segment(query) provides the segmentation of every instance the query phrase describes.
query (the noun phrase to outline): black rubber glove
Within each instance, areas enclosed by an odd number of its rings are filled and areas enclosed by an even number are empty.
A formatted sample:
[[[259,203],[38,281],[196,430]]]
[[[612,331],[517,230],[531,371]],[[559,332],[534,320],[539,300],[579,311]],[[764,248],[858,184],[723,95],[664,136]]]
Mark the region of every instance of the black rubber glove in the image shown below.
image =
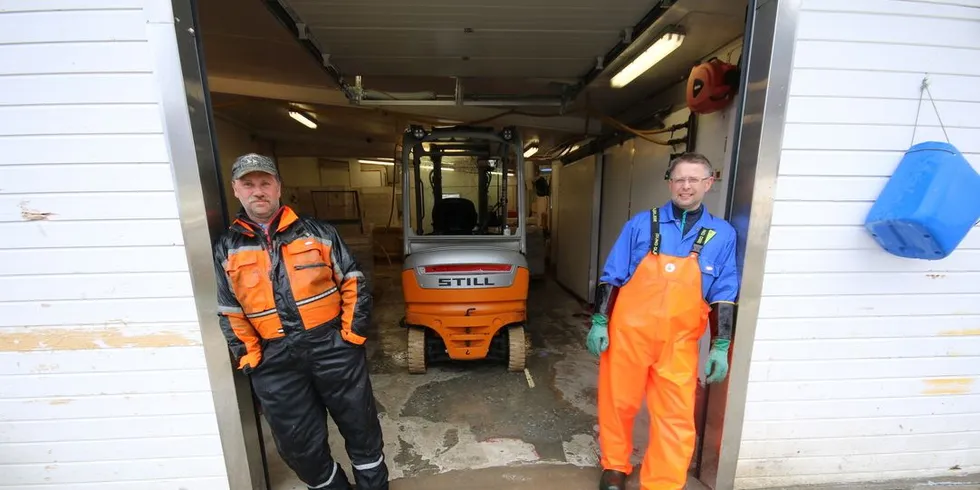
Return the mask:
[[[600,283],[596,289],[595,298],[594,314],[599,314],[604,316],[607,318],[610,316],[615,297],[618,292],[619,288],[608,283]]]
[[[731,340],[735,314],[735,305],[731,303],[715,303],[711,305],[711,311],[709,315],[710,322],[712,329],[712,339],[720,339]]]
[[[735,305],[730,303],[716,303],[711,306],[709,317],[713,332],[711,346],[705,368],[706,383],[713,384],[723,381],[727,375],[729,367],[728,362],[728,357],[735,311]]]

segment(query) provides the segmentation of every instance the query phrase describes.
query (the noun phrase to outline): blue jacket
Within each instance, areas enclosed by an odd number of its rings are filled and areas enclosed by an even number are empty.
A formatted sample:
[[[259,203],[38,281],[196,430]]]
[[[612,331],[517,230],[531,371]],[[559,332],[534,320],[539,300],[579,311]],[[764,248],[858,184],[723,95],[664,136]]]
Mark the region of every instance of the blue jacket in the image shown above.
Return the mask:
[[[703,227],[715,232],[704,246],[699,257],[699,262],[702,274],[702,295],[708,304],[725,302],[736,303],[740,280],[735,258],[736,244],[736,234],[734,228],[726,221],[709,214],[706,209],[685,236],[681,238],[681,218],[674,215],[672,203],[668,202],[659,208],[661,243],[660,254],[682,257],[689,255],[699,231]],[[641,261],[650,251],[650,233],[651,211],[647,210],[634,215],[624,226],[621,233],[609,254],[599,280],[617,287],[627,283]]]

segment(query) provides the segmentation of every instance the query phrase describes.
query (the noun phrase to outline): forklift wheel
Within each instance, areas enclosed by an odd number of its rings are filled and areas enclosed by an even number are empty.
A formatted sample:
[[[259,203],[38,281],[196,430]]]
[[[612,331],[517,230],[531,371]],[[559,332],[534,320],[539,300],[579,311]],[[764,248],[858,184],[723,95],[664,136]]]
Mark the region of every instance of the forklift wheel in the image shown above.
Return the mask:
[[[519,372],[524,370],[526,365],[526,346],[525,335],[523,326],[513,326],[508,329],[508,371],[515,372]]]
[[[426,366],[425,351],[426,353],[425,339],[426,333],[424,328],[416,327],[408,327],[408,334],[407,355],[408,363],[408,371],[412,374],[424,374],[426,371]]]

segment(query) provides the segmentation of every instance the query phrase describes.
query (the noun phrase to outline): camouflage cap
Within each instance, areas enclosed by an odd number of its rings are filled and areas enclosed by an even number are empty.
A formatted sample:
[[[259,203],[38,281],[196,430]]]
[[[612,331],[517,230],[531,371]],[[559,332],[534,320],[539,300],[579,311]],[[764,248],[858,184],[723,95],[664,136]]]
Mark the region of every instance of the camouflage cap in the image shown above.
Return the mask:
[[[266,173],[278,178],[279,176],[274,161],[268,157],[254,153],[250,153],[238,157],[233,164],[232,169],[232,180],[237,180],[246,174],[257,171]]]

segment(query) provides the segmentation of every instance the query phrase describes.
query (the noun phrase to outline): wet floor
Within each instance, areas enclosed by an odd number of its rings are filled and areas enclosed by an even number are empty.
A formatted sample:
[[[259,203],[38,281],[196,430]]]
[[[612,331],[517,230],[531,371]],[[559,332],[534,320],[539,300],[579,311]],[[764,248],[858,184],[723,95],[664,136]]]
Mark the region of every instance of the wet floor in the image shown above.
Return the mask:
[[[407,333],[399,325],[403,310],[398,266],[377,265],[375,271],[375,305],[368,354],[384,435],[386,456],[392,481],[456,471],[522,465],[570,464],[571,468],[594,468],[597,464],[597,447],[595,437],[597,360],[587,353],[584,343],[588,328],[588,313],[578,301],[552,281],[544,279],[532,281],[529,300],[527,333],[531,339],[526,373],[509,373],[503,363],[432,364],[425,375],[408,375],[406,355]],[[276,490],[306,489],[279,458],[266,428],[270,476]],[[346,468],[350,468],[341,437],[331,421],[330,430],[332,454]]]

